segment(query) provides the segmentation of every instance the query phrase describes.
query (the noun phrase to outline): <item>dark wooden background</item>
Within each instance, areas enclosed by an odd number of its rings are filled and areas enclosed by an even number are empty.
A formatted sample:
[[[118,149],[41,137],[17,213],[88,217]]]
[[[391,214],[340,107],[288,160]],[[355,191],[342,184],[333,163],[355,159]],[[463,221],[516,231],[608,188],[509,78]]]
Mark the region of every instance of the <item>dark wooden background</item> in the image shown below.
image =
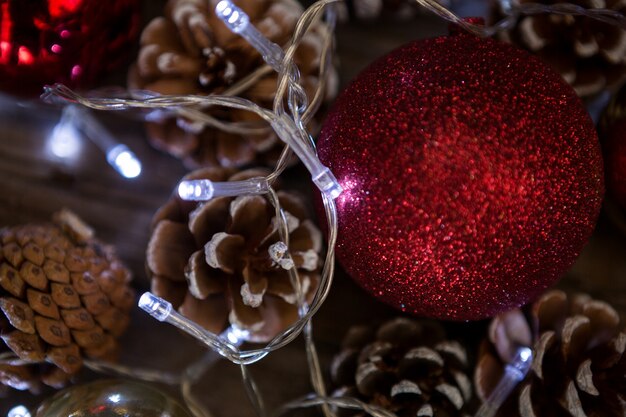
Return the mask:
[[[90,142],[84,141],[79,157],[72,161],[64,161],[51,154],[47,147],[47,140],[59,116],[59,111],[32,101],[26,103],[4,95],[1,99],[0,124],[0,226],[48,220],[52,213],[64,207],[71,208],[96,229],[99,238],[116,246],[120,255],[133,270],[138,293],[148,288],[144,267],[144,254],[149,235],[149,226],[152,214],[167,198],[174,186],[186,171],[180,162],[151,148],[145,139],[141,124],[119,114],[110,113],[99,115],[119,140],[129,145],[144,163],[140,179],[124,180],[108,166],[102,153]],[[613,303],[626,319],[626,239],[603,215],[596,232],[580,259],[560,285],[581,290]],[[429,16],[402,23],[386,21],[345,25],[338,30],[338,52],[342,86],[372,60],[406,41],[445,33],[447,25],[436,17]],[[122,341],[124,348],[121,362],[132,365],[172,371],[180,370],[194,358],[204,354],[201,346],[168,326],[155,321],[135,309],[131,326]],[[348,326],[392,314],[387,308],[373,301],[339,271],[331,296],[314,321],[316,338],[323,364],[327,366]],[[251,367],[271,409],[283,402],[311,391],[302,341],[298,340]],[[241,417],[254,415],[242,388],[238,368],[222,360],[207,374],[195,390],[216,417]],[[27,393],[16,393],[0,401],[0,416],[6,415],[7,410],[20,403],[34,406],[50,393],[35,397]],[[461,330],[466,333],[477,332],[484,327],[480,323],[466,326]],[[84,381],[96,376],[86,371],[79,378]],[[148,15],[158,8],[153,4]],[[302,186],[308,186],[303,175]],[[302,175],[297,169],[294,175]]]

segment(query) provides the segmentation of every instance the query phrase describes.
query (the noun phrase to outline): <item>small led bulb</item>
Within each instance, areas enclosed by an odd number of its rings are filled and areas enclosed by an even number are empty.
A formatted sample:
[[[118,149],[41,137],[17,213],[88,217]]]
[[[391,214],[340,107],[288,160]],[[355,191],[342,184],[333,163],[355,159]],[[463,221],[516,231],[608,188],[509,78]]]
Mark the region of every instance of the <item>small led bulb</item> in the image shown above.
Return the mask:
[[[334,175],[329,168],[324,166],[322,170],[315,176],[312,179],[320,191],[327,195],[331,199],[336,199],[343,191],[343,189]]]
[[[236,326],[232,325],[226,329],[220,336],[221,337],[229,341],[232,345],[237,346],[241,346],[244,342],[248,340],[250,333],[248,330],[242,329]]]
[[[257,177],[242,181],[213,182],[207,179],[197,180],[185,180],[180,182],[178,188],[178,193],[181,199],[188,201],[204,201],[219,197],[232,197],[242,195],[258,195],[267,193],[269,190],[269,185],[266,178],[262,177]]]
[[[294,123],[286,114],[278,119],[274,120],[271,124],[278,137],[285,143],[290,146],[293,151],[300,159],[310,173],[314,183],[321,192],[331,199],[336,199],[343,191],[343,189],[334,175],[329,168],[323,165],[312,148],[305,145],[308,138],[303,136]]]
[[[516,386],[525,378],[532,364],[533,358],[533,351],[528,347],[523,346],[517,349],[515,358],[505,366],[505,370],[503,375],[494,389],[476,413],[476,417],[493,417],[501,406],[511,393]]]
[[[81,132],[105,153],[107,162],[121,175],[126,178],[130,179],[138,177],[142,171],[142,166],[140,161],[134,153],[125,145],[116,140],[110,132],[86,109],[77,105],[72,104],[65,107],[63,114],[63,120],[65,120]]]
[[[141,173],[142,169],[141,163],[132,151],[125,145],[121,144],[115,146],[107,151],[107,162],[119,173],[124,177],[130,179],[138,177]]]
[[[172,311],[172,304],[165,300],[161,298],[156,296],[149,292],[145,292],[139,299],[138,306],[145,311],[155,318],[160,321],[165,321],[170,315]]]
[[[81,147],[81,137],[72,119],[68,117],[66,112],[64,112],[60,120],[53,130],[47,141],[47,146],[51,153],[60,158],[67,159],[72,159],[79,155]]]
[[[238,34],[248,41],[261,55],[265,62],[275,70],[280,71],[285,52],[276,44],[272,42],[259,32],[254,25],[250,23],[249,17],[245,12],[235,5],[229,0],[222,0],[216,6],[215,10],[217,15],[233,33]]]
[[[180,182],[178,188],[178,194],[181,199],[188,201],[205,201],[213,198],[214,192],[213,182],[209,180],[186,180]]]

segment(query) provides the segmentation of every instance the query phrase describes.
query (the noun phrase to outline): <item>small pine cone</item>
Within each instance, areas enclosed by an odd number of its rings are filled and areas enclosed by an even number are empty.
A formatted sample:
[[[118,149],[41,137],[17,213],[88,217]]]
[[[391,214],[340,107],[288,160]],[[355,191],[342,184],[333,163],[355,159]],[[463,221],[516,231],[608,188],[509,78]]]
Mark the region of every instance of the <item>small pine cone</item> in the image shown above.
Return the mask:
[[[266,342],[298,319],[296,294],[287,271],[292,263],[297,268],[303,290],[309,300],[318,287],[322,241],[321,233],[309,218],[303,202],[293,194],[278,191],[278,197],[289,227],[289,248],[292,258],[285,256],[285,245],[279,239],[275,209],[264,196],[219,197],[200,204],[182,201],[176,194],[157,212],[153,221],[153,230],[147,251],[147,268],[152,280],[152,291],[157,295],[170,301],[179,312],[215,334],[220,333],[230,324],[250,332],[248,340],[254,342]],[[241,180],[268,175],[266,170],[252,169],[237,173],[227,168],[205,168],[190,173],[185,179],[209,179],[213,181]]]
[[[618,87],[626,78],[626,31],[622,28],[582,16],[549,14],[521,16],[512,29],[500,33],[501,39],[512,43],[537,55],[559,72],[563,77],[576,91],[580,97],[590,97],[604,90]],[[626,15],[626,2],[622,0],[580,0],[573,3],[588,9],[610,9]],[[560,3],[560,0],[518,0],[519,4],[530,3],[537,3],[550,5]],[[497,18],[502,18],[501,10],[493,10]],[[501,4],[498,0],[493,4]]]
[[[530,372],[499,410],[497,416],[516,417],[568,416],[577,417],[622,417],[626,415],[626,333],[620,331],[620,320],[616,311],[607,303],[592,299],[586,295],[567,296],[563,291],[554,290],[545,294],[531,306],[531,319],[527,320],[520,310],[515,310],[496,317],[491,323],[488,342],[484,342],[475,374],[476,392],[483,401],[491,393],[502,375],[505,363],[510,362],[518,346],[533,346],[534,356]]]
[[[143,31],[140,51],[135,65],[131,68],[128,81],[130,87],[148,90],[163,94],[194,94],[205,95],[222,93],[263,67],[264,62],[258,52],[241,37],[230,32],[215,14],[216,0],[169,0],[165,8],[165,15],[152,20]],[[148,123],[148,135],[154,146],[182,159],[189,168],[208,166],[239,167],[252,163],[273,164],[278,158],[282,145],[273,131],[254,114],[246,111],[211,108],[205,112],[222,121],[254,124],[260,127],[261,132],[243,136],[200,125],[183,118],[168,118],[156,123]],[[304,9],[294,0],[243,0],[235,2],[250,16],[251,21],[263,35],[279,45],[285,45],[291,38],[297,21]],[[320,22],[305,36],[295,55],[304,88],[311,99],[319,83],[318,76],[321,54],[327,28]],[[277,75],[271,70],[252,85],[236,94],[267,108],[271,108],[275,95]],[[332,70],[325,98],[333,98],[337,89],[336,73]]]
[[[55,215],[53,224],[33,224],[4,228],[0,232],[0,336],[4,343],[0,343],[0,384],[23,390],[37,391],[42,383],[59,389],[81,368],[83,357],[111,360],[117,351],[117,339],[129,324],[129,312],[134,303],[134,291],[129,287],[130,273],[121,263],[111,248],[94,239],[92,230],[70,211],[64,210]]]
[[[350,396],[394,412],[400,417],[431,416],[442,417],[465,416],[471,414],[472,391],[471,382],[467,375],[467,355],[465,349],[458,342],[446,340],[443,328],[435,322],[396,318],[385,323],[376,329],[366,326],[356,326],[350,329],[343,342],[341,352],[335,356],[331,365],[331,377],[336,388],[333,396]],[[341,410],[341,415],[355,415],[347,410]]]

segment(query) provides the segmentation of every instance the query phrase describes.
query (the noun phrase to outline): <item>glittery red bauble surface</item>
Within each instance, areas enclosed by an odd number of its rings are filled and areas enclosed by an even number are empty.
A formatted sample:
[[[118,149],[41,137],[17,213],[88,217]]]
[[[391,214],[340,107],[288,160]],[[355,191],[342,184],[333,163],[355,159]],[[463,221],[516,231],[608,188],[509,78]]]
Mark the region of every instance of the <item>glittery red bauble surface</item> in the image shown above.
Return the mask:
[[[452,36],[418,41],[402,47],[373,63],[346,88],[332,108],[317,144],[321,160],[330,167],[346,191],[336,199],[339,219],[337,258],[350,275],[371,294],[397,308],[410,313],[444,319],[463,320],[481,319],[526,303],[556,281],[574,261],[593,230],[599,211],[603,192],[602,161],[595,128],[575,92],[554,72],[534,57],[509,45],[463,33]]]
[[[61,82],[73,87],[88,87],[93,85],[99,78],[120,67],[125,61],[128,53],[138,35],[140,27],[140,0],[0,0],[0,91],[24,96],[41,94],[43,85]]]

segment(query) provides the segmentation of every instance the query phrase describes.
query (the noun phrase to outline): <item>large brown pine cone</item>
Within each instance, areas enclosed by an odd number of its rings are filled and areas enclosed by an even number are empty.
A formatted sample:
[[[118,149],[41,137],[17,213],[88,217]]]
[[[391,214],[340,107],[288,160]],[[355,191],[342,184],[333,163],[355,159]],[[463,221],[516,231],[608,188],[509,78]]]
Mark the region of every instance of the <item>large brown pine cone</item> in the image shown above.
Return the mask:
[[[141,40],[141,48],[136,62],[129,74],[129,87],[154,91],[161,94],[221,94],[264,65],[262,58],[243,38],[230,32],[214,13],[218,0],[169,0],[166,6],[164,16],[155,18],[144,30]],[[177,120],[170,118],[148,125],[148,134],[154,146],[182,159],[188,167],[213,166],[238,167],[253,163],[268,164],[276,161],[282,147],[274,132],[253,113],[243,111],[212,108],[205,110],[217,119],[235,122],[254,122],[265,131],[259,134],[242,136],[199,125],[181,118]],[[282,46],[290,40],[297,21],[304,9],[294,0],[241,0],[234,2],[249,15],[252,23],[269,39]],[[320,22],[306,35],[295,56],[295,61],[299,68],[302,82],[310,100],[318,85],[318,75],[323,42],[327,29]],[[262,106],[271,108],[275,95],[277,74],[271,69],[248,89],[236,92],[238,96],[249,99]],[[331,98],[336,92],[336,74],[332,70],[326,97]]]
[[[443,328],[435,322],[397,318],[385,323],[376,329],[366,326],[352,327],[343,341],[342,350],[334,359],[331,366],[331,378],[337,387],[333,396],[350,396],[394,412],[400,417],[430,416],[441,417],[466,416],[471,414],[472,387],[466,372],[468,367],[466,350],[456,341],[446,340]],[[343,409],[342,414],[351,415]]]
[[[540,14],[521,17],[513,28],[500,34],[502,39],[513,43],[536,54],[559,72],[581,97],[593,96],[603,90],[619,86],[626,78],[626,31],[622,28],[582,16],[547,14]],[[591,9],[611,9],[626,15],[626,0],[579,0],[572,3]],[[533,2],[551,5],[562,2],[558,0],[516,0],[521,4]],[[497,0],[493,4],[501,4]]]
[[[498,412],[497,416],[508,417],[520,416],[525,417],[623,417],[626,413],[626,334],[622,331],[618,314],[610,305],[584,295],[568,296],[561,291],[555,290],[545,294],[532,305],[530,322],[518,309],[496,317],[490,327],[490,341],[484,344],[475,373],[476,393],[484,400],[494,388],[503,373],[504,364],[511,361],[518,346],[532,346],[534,353],[531,369],[524,381],[520,384]]]
[[[153,221],[153,231],[147,252],[147,267],[152,279],[152,292],[168,300],[184,315],[214,333],[220,333],[230,324],[250,332],[249,341],[262,342],[270,339],[297,320],[297,299],[288,274],[289,260],[281,257],[285,248],[278,235],[274,208],[264,196],[220,197],[200,204],[183,201],[175,194],[156,214]],[[320,232],[308,217],[306,208],[301,200],[293,194],[278,191],[278,196],[286,216],[290,234],[289,250],[300,277],[303,290],[311,297],[318,286],[320,266],[319,254],[322,248],[322,237]],[[213,181],[240,180],[268,175],[265,170],[252,169],[235,174],[233,170],[222,168],[205,168],[190,173],[185,179],[209,179]]]
[[[21,390],[38,391],[41,382],[54,387],[61,387],[81,368],[83,357],[111,360],[115,357],[117,346],[117,339],[129,324],[129,311],[134,303],[134,291],[129,287],[130,273],[121,263],[112,249],[93,238],[93,231],[71,212],[63,210],[55,216],[55,224],[31,224],[6,228],[0,231],[0,299],[0,334],[4,343],[0,345],[0,383]]]

